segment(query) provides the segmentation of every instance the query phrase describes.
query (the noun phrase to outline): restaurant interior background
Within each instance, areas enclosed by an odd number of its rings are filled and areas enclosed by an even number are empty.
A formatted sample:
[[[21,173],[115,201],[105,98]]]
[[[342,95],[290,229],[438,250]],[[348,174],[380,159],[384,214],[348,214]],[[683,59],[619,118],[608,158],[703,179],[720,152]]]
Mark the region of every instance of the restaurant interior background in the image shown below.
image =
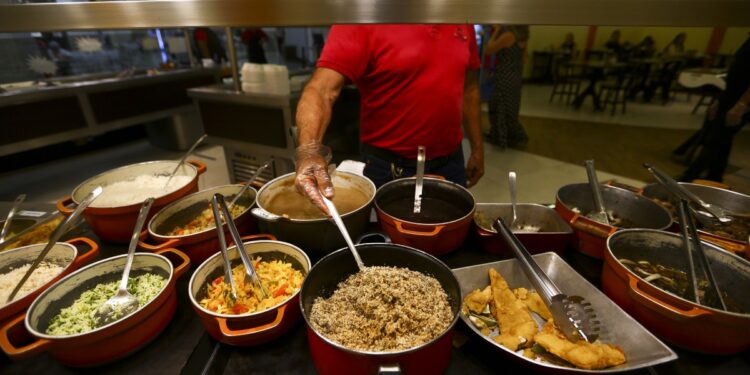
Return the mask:
[[[525,51],[520,119],[530,138],[527,144],[505,149],[486,143],[486,175],[472,191],[481,200],[507,200],[505,176],[509,170],[518,170],[521,180],[520,200],[551,203],[558,186],[585,179],[581,161],[593,157],[604,177],[639,187],[653,180],[641,163],[653,162],[677,178],[685,168],[685,163],[671,153],[701,127],[708,104],[721,89],[711,85],[688,87],[682,84],[680,76],[703,72],[712,77],[725,72],[735,51],[749,35],[750,28],[733,27],[531,26]],[[227,158],[215,183],[247,177],[262,155],[272,153],[265,146],[282,153],[287,162],[268,177],[291,170],[291,138],[274,146],[272,139],[253,140],[264,129],[293,127],[293,113],[299,91],[312,70],[327,36],[327,27],[266,27],[260,42],[268,63],[286,65],[292,79],[289,119],[270,120],[255,112],[232,113],[228,118],[208,119],[210,108],[203,108],[202,117],[196,121],[195,108],[203,106],[199,93],[192,94],[182,102],[154,104],[155,98],[150,98],[153,109],[146,115],[132,109],[140,104],[115,96],[97,100],[116,102],[117,109],[134,114],[99,121],[85,130],[67,127],[65,102],[38,102],[36,106],[16,107],[18,94],[29,94],[41,86],[83,83],[96,93],[96,80],[140,76],[155,78],[162,73],[182,69],[202,70],[198,48],[193,39],[194,29],[152,29],[0,33],[0,113],[7,125],[0,149],[0,161],[4,166],[0,199],[11,200],[20,187],[18,181],[37,181],[75,174],[59,166],[66,160],[100,156],[100,169],[105,171],[112,160],[129,156],[128,163],[148,159],[149,155],[175,155],[205,130],[220,147],[204,153]],[[337,161],[357,157],[357,145],[349,140],[357,136],[357,89],[350,88],[337,105],[338,111],[326,140],[333,148]],[[724,183],[741,192],[750,192],[750,134],[745,130],[736,137]],[[604,87],[620,92],[626,103],[607,104],[598,111],[589,97],[576,109],[574,98],[590,84],[592,71],[585,64],[619,59],[622,66],[606,68],[594,92],[603,99],[610,93]],[[615,56],[604,47],[615,29],[621,33],[620,43],[634,51],[645,37],[654,38],[653,56],[646,59]],[[498,62],[485,56],[482,68],[483,130],[489,130],[488,99],[494,86],[493,70]],[[214,77],[180,84],[198,86],[222,81],[229,88],[232,78],[228,57],[221,59],[220,64],[208,69]],[[680,32],[686,35],[683,52],[677,58],[678,64],[666,79],[664,49]],[[232,28],[238,67],[248,60],[245,27]],[[669,80],[667,101],[659,94],[649,102],[645,102],[645,88],[632,97],[625,95],[639,83],[660,90],[664,79]],[[227,132],[249,130],[247,142],[235,143]],[[228,48],[225,28],[213,28],[226,54]],[[480,52],[485,32],[490,32],[490,26],[475,25]],[[561,45],[569,33],[575,42],[574,52],[564,52]],[[39,191],[38,199],[56,199]],[[50,109],[40,115],[39,107]],[[261,153],[253,148],[260,143]],[[17,126],[23,122],[32,126]]]

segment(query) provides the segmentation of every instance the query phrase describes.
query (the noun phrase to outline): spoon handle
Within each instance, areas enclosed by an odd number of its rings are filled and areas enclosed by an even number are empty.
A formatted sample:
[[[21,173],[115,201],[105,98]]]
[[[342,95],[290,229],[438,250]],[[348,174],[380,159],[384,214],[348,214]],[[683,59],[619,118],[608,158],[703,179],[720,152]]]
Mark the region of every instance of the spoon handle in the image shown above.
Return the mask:
[[[333,202],[321,194],[323,201],[328,209],[334,221],[345,240],[355,259],[355,261],[359,269],[361,270],[365,268],[364,264],[341,218]]]
[[[233,206],[239,199],[248,189],[251,185],[257,178],[273,161],[273,159],[270,159],[264,164],[260,166],[245,184],[237,194],[230,202],[228,206],[230,210]]]
[[[165,185],[165,189],[169,184],[169,183],[173,177],[180,167],[199,144],[203,142],[207,138],[208,134],[203,134],[199,139],[194,142],[185,154],[181,158],[174,169],[170,174],[168,179]]]
[[[426,155],[425,146],[418,146],[416,171],[415,190],[414,200],[413,213],[417,214],[421,212],[421,208],[423,191],[423,187],[425,164]]]
[[[596,211],[606,217],[608,222],[608,217],[605,210],[601,190],[594,165],[594,160],[586,160],[585,164],[590,186],[592,190],[595,206]]]
[[[516,175],[515,171],[511,171],[508,175],[510,196],[511,198],[512,217],[511,226],[510,224],[511,229],[515,228],[517,224],[517,206]]]
[[[13,205],[8,214],[6,218],[3,227],[1,232],[0,230],[0,242],[4,241],[7,234],[11,225],[11,222],[17,210],[26,197],[26,194],[20,194],[15,200]]]
[[[143,202],[139,212],[129,246],[125,265],[118,292],[127,291],[127,284],[134,257],[135,249],[136,249],[141,231],[154,200],[154,198],[150,197]]]

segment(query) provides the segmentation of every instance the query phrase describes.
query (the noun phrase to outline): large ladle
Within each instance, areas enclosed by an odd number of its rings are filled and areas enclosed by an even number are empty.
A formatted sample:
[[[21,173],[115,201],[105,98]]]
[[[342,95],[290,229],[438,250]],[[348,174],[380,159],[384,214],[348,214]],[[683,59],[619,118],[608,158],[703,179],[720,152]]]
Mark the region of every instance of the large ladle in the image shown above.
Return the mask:
[[[141,230],[154,201],[154,197],[150,197],[143,202],[140,209],[129,246],[125,265],[118,289],[117,293],[101,305],[94,314],[94,319],[98,326],[100,327],[120,319],[137,311],[139,304],[139,300],[127,290],[127,284],[134,257],[135,250],[137,246]]]
[[[346,242],[355,259],[355,261],[360,271],[364,270],[365,266],[342,220],[333,202],[327,198],[321,192],[321,196],[331,216]]]
[[[12,301],[21,288],[35,270],[41,263],[47,254],[56,244],[62,235],[67,232],[70,226],[87,207],[102,193],[103,189],[101,186],[97,186],[80,202],[72,214],[66,219],[60,223],[50,235],[47,243],[43,250],[39,254],[35,260],[7,298],[6,303]]]
[[[189,149],[185,152],[172,172],[171,172],[167,181],[165,184],[164,189],[168,187],[171,180],[175,175],[178,170],[185,162],[188,157],[195,149],[201,143],[206,139],[208,135],[204,133],[199,139],[195,141]]]
[[[265,299],[267,294],[255,269],[252,260],[245,250],[243,241],[235,224],[222,194],[218,193],[213,196],[212,202],[216,223],[217,233],[219,233],[219,241],[222,248],[222,251],[225,256],[225,271],[231,279],[231,267],[227,267],[229,260],[228,253],[226,249],[226,243],[222,228],[221,219],[218,213],[219,208],[225,220],[224,220],[235,244],[235,247],[239,254],[241,260],[245,267],[245,282],[249,280],[255,292],[260,294],[261,299]],[[232,285],[234,296],[236,302],[236,286]]]
[[[681,198],[679,207],[680,223],[683,239],[683,244],[687,253],[689,267],[688,278],[692,288],[692,292],[697,303],[707,305],[701,302],[695,268],[694,256],[696,255],[707,279],[723,310],[727,311],[727,308],[714,274],[704,250],[701,244],[693,218],[690,212],[689,204],[687,200]]]

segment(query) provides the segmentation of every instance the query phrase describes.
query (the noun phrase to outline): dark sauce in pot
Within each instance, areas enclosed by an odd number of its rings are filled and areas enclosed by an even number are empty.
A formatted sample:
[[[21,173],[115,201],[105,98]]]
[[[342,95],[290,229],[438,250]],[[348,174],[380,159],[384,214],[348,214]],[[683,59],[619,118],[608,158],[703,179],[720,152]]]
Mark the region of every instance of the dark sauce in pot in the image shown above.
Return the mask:
[[[469,213],[464,202],[451,202],[453,201],[427,197],[423,197],[421,212],[417,214],[413,213],[414,204],[413,197],[410,199],[401,199],[386,203],[380,208],[388,214],[400,220],[405,221],[427,224],[435,224],[449,222],[459,219]]]

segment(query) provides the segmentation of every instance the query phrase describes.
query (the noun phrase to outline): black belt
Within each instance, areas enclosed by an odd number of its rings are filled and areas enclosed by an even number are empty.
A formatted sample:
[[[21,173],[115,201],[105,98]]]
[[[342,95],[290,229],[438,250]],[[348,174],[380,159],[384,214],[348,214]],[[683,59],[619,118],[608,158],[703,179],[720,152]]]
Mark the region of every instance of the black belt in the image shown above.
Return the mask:
[[[410,168],[416,168],[417,163],[416,159],[407,159],[391,151],[362,143],[360,149],[362,154],[368,154],[398,166]],[[425,165],[425,169],[434,169],[439,168],[449,163],[459,153],[463,152],[460,144],[455,151],[448,155],[426,160]]]

